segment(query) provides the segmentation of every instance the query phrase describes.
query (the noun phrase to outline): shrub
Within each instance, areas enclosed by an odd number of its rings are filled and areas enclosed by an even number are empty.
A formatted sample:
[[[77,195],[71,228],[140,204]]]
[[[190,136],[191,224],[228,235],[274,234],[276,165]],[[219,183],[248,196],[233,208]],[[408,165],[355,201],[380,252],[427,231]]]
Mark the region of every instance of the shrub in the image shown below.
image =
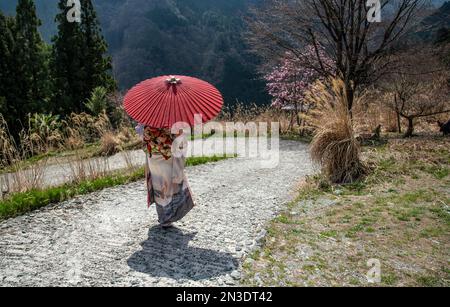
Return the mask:
[[[308,97],[315,106],[308,117],[315,130],[315,133],[310,147],[312,160],[321,166],[323,174],[333,183],[350,183],[358,179],[366,172],[366,168],[360,159],[361,144],[356,139],[353,125],[352,114],[348,109],[347,98],[345,94],[344,85],[343,81],[338,79],[332,79],[329,88],[320,82],[315,85]],[[356,105],[360,100],[359,98],[354,101]]]

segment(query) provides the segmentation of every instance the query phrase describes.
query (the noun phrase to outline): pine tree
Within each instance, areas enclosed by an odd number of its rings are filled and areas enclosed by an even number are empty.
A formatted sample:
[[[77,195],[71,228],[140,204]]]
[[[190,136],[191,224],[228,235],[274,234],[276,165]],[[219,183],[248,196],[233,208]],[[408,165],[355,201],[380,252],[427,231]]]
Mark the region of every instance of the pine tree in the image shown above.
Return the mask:
[[[53,45],[51,65],[53,81],[53,112],[56,114],[61,114],[65,115],[71,112],[77,112],[81,111],[82,102],[85,98],[84,94],[84,79],[85,77],[82,58],[83,54],[83,38],[80,24],[77,22],[70,22],[67,17],[70,7],[67,7],[67,0],[60,0],[58,6],[60,11],[55,20],[58,24],[58,33],[53,39]]]
[[[49,93],[49,73],[46,64],[46,47],[37,28],[42,24],[36,13],[36,8],[33,0],[19,0],[16,11],[14,61],[15,62],[14,73],[16,85],[20,94],[16,103],[20,106],[21,113],[19,116],[21,120],[25,119],[26,113],[32,113],[45,111],[46,103]]]
[[[81,16],[81,25],[84,36],[84,52],[83,57],[86,77],[85,81],[86,89],[85,97],[90,97],[94,89],[98,87],[103,87],[110,91],[114,90],[116,86],[115,82],[110,73],[112,69],[112,59],[110,56],[106,56],[108,48],[107,44],[101,33],[101,29],[91,0],[81,0],[82,15]]]
[[[114,90],[116,86],[115,82],[110,73],[112,66],[111,61],[111,57],[106,56],[107,49],[107,45],[102,35],[98,20],[93,6],[91,0],[81,0],[81,23],[75,22],[70,22],[67,18],[67,14],[70,8],[66,6],[67,1],[61,0],[59,4],[60,12],[55,19],[58,23],[58,33],[53,40],[54,44],[53,55],[53,73],[55,80],[55,97],[54,102],[57,107],[54,111],[61,114],[67,114],[71,112],[80,112],[86,110],[85,103],[91,96],[94,89],[98,87],[103,87],[110,91]]]
[[[36,9],[33,0],[19,0],[16,10],[16,17],[7,17],[0,13],[0,64],[0,95],[2,102],[0,111],[4,116],[8,123],[11,132],[16,138],[21,129],[26,123],[27,113],[39,112],[43,110],[49,95],[49,80],[47,66],[46,68],[47,56],[45,50],[47,47],[41,38],[38,28],[41,23],[36,14]]]
[[[0,88],[0,112],[5,118],[9,124],[10,124],[15,117],[16,111],[12,104],[14,96],[13,91],[14,80],[12,79],[13,73],[12,60],[14,53],[14,37],[13,30],[15,22],[13,18],[5,16],[0,12]],[[9,105],[8,101],[12,101]]]

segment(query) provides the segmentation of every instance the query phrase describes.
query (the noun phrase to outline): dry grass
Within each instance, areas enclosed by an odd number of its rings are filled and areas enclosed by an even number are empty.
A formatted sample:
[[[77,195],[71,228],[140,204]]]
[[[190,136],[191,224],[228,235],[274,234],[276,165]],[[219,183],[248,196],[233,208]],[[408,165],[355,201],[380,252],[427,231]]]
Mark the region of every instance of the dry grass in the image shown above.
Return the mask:
[[[309,122],[315,129],[315,133],[310,147],[312,159],[322,167],[323,174],[333,183],[350,183],[360,178],[367,171],[360,159],[360,155],[361,147],[355,136],[354,125],[351,115],[347,107],[347,98],[345,94],[343,81],[339,80],[331,80],[331,90],[321,83],[317,84],[311,93],[308,98],[315,107],[308,116]],[[357,100],[355,104],[359,104]]]
[[[0,113],[0,161],[0,165],[2,168],[7,166],[13,163],[15,163],[18,158],[17,148],[15,140],[12,137],[10,133],[4,117]]]
[[[111,173],[109,163],[107,157],[100,157],[89,159],[84,160],[81,156],[76,157],[78,158],[73,159],[68,163],[70,172],[69,174],[70,178],[69,182],[75,183],[79,183],[88,180],[93,180],[105,177]]]
[[[110,156],[122,151],[121,143],[122,145],[122,143],[119,137],[118,137],[113,133],[108,131],[103,134],[100,140],[100,153],[105,156]]]
[[[236,123],[240,122],[245,123],[251,122],[260,123],[267,123],[270,130],[271,126],[271,122],[276,122],[280,124],[280,135],[290,135],[294,133],[300,133],[301,127],[297,127],[292,121],[292,114],[286,111],[270,106],[261,106],[255,105],[245,106],[241,104],[237,104],[232,110],[229,108],[224,108],[220,115],[218,116],[217,120],[221,122],[232,122]]]
[[[135,132],[135,130],[130,127],[132,126],[122,126],[118,131],[117,137],[120,141],[123,145],[124,144],[137,141],[139,138]]]
[[[84,113],[78,114],[72,113],[65,123],[66,148],[73,149],[77,149],[82,148],[86,144],[92,143],[100,139],[103,134],[107,131],[111,131],[112,130],[110,121],[105,112],[103,112],[98,116],[94,116]]]
[[[37,152],[41,152],[46,146],[45,140],[41,138],[36,137],[35,133],[31,129],[23,130],[20,134],[21,143],[18,145],[10,133],[6,122],[0,113],[0,148],[1,152],[0,167],[3,168],[10,167],[11,173],[0,176],[0,186],[2,198],[4,194],[16,192],[22,192],[40,188],[42,183],[42,179],[47,161],[45,157],[25,169],[21,162],[27,159]]]
[[[137,171],[135,170],[139,168],[133,161],[133,158],[130,151],[126,150],[125,150],[121,152],[121,153],[126,165],[126,169],[132,171]]]
[[[382,125],[383,132],[391,134],[398,134],[398,125],[396,112],[386,107],[385,102],[379,97],[383,97],[383,92],[370,89],[364,91],[368,94],[364,96],[364,101],[355,107],[354,114],[355,128],[357,133],[367,133],[373,131],[378,125]],[[433,133],[434,134],[439,134],[439,129],[437,123],[438,120],[446,122],[450,118],[448,114],[440,114],[438,115],[430,116],[416,119],[415,124],[415,132],[420,135]],[[404,119],[400,117],[400,122],[402,133],[406,131],[408,122]]]

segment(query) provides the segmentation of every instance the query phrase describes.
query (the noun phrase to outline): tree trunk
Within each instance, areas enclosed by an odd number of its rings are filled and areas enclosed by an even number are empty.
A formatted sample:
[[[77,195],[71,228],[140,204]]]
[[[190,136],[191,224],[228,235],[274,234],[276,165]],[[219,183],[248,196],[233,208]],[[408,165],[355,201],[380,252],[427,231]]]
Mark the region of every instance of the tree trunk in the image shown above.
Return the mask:
[[[354,94],[355,96],[354,90],[351,84],[347,84],[346,82],[345,87],[347,102],[347,106],[351,116],[352,116],[352,111],[354,100]]]
[[[406,138],[412,137],[413,136],[414,128],[414,118],[407,118],[408,122],[408,128],[404,136]]]
[[[401,122],[401,118],[400,113],[396,112],[397,118],[398,133],[400,134],[402,133]]]
[[[291,114],[290,118],[289,123],[288,131],[291,132],[293,131],[294,127],[295,120],[294,115],[295,114]]]
[[[297,125],[300,126],[301,124],[300,118],[299,115],[298,103],[295,104],[295,109],[296,117]]]
[[[300,115],[299,117],[298,115],[299,121],[299,134],[302,136],[304,136],[305,131],[304,130],[304,119],[301,119]]]

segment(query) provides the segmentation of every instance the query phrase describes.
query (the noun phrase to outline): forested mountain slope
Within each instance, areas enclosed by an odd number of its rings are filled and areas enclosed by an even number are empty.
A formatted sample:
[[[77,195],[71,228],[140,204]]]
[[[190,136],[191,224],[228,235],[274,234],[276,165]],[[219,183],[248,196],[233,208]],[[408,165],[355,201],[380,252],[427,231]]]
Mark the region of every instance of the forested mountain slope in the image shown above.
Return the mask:
[[[238,100],[248,103],[254,102],[263,103],[268,101],[263,84],[259,79],[256,70],[256,61],[252,55],[248,53],[242,36],[245,29],[243,17],[247,12],[249,5],[253,5],[258,0],[95,0],[94,3],[102,25],[104,35],[109,45],[109,51],[113,57],[114,75],[121,89],[125,89],[146,78],[163,74],[187,74],[199,77],[214,83],[223,92],[228,103]],[[36,0],[38,14],[43,22],[41,33],[48,43],[55,32],[54,17],[57,11],[57,0]],[[0,9],[8,14],[14,14],[16,1],[8,0],[0,0]]]

